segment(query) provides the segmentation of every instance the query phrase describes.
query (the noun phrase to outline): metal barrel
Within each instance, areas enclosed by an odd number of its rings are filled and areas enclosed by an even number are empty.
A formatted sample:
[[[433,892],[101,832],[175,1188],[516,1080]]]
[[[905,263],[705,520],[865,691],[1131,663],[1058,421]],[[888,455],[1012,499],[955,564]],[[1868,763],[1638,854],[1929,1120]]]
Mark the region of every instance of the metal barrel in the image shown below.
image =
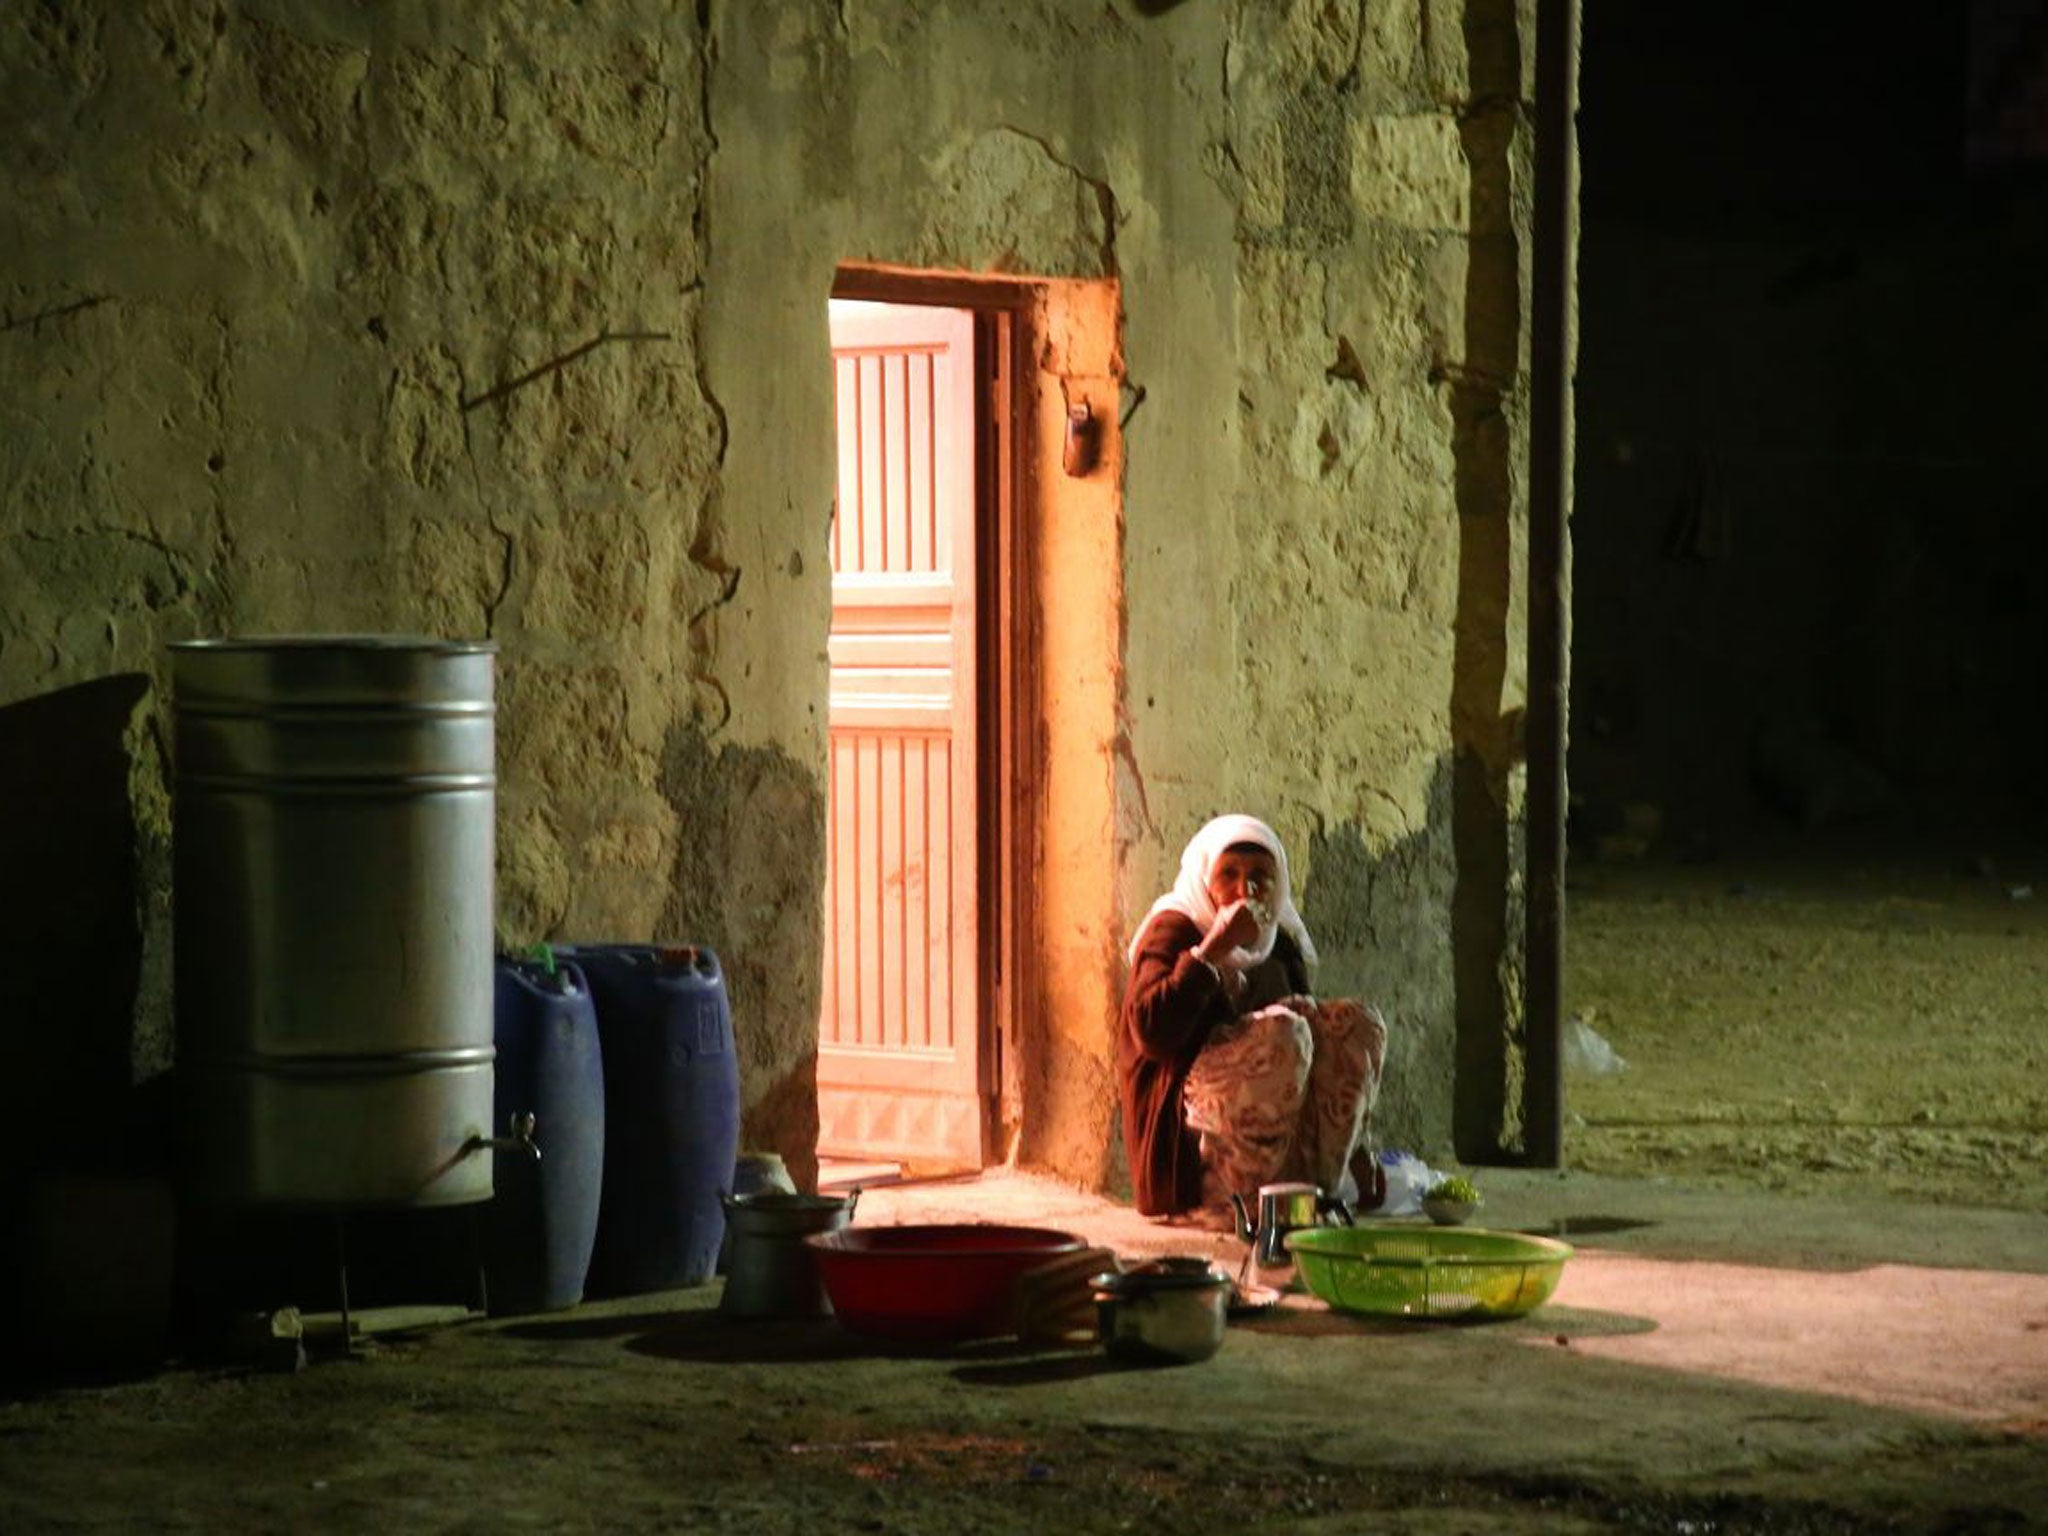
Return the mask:
[[[493,1159],[474,1144],[493,1133],[494,644],[386,636],[309,636],[187,641],[170,646],[174,695],[174,980],[187,1181],[196,1198],[229,1206],[330,1207],[458,1205],[491,1197]]]

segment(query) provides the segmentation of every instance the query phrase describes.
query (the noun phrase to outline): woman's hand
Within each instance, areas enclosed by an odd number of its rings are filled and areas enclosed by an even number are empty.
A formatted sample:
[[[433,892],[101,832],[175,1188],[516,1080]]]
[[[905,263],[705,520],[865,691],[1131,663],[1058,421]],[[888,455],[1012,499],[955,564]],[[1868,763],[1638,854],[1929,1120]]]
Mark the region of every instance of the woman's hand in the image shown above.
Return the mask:
[[[1260,931],[1260,920],[1252,902],[1237,899],[1220,910],[1208,933],[1197,948],[1197,955],[1213,966],[1220,966],[1230,953],[1255,941]]]

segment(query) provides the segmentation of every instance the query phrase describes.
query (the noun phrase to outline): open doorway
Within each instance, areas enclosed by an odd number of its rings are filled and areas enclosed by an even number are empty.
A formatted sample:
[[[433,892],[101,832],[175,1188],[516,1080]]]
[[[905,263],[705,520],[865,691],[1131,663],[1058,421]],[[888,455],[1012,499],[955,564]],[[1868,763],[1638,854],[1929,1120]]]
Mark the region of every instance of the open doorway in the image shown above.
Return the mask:
[[[977,532],[988,519],[981,454],[1001,449],[977,430],[996,408],[977,365],[975,312],[951,306],[837,298],[830,300],[838,475],[833,526],[826,911],[819,1063],[820,1156],[839,1180],[893,1174],[908,1166],[938,1170],[979,1169],[988,1141],[984,976],[980,953],[982,865],[1001,852],[985,846],[978,704],[993,684],[982,676]]]
[[[834,341],[840,475],[834,520],[834,614],[823,995],[819,1012],[819,1179],[823,1185],[961,1174],[998,1162],[1037,1168],[1092,1187],[1115,1175],[1114,1102],[1101,1092],[1113,1049],[1120,853],[1114,755],[1122,674],[1122,485],[1120,295],[1115,279],[1044,279],[844,265],[834,280]]]
[[[1115,280],[1000,277],[848,265],[834,277],[833,353],[839,469],[833,531],[832,734],[818,1088],[822,1185],[975,1172],[994,1162],[1042,1168],[1087,1185],[1113,1174],[1113,1103],[1099,1091],[1114,1047],[1114,956],[1121,942],[1113,753],[1122,677],[1121,293]]]

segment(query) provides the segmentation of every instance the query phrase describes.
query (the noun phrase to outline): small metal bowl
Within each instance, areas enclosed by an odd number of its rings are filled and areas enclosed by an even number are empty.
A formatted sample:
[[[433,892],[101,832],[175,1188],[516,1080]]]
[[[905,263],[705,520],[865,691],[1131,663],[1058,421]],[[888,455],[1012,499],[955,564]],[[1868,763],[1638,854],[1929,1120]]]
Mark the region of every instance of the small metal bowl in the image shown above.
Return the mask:
[[[1478,1209],[1479,1201],[1459,1201],[1428,1197],[1424,1197],[1422,1204],[1424,1214],[1435,1224],[1446,1226],[1462,1225],[1471,1219]]]
[[[1132,1363],[1151,1365],[1193,1363],[1213,1356],[1222,1343],[1235,1286],[1228,1275],[1203,1259],[1166,1257],[1121,1273],[1103,1272],[1090,1280],[1097,1306],[1099,1335],[1109,1356]]]

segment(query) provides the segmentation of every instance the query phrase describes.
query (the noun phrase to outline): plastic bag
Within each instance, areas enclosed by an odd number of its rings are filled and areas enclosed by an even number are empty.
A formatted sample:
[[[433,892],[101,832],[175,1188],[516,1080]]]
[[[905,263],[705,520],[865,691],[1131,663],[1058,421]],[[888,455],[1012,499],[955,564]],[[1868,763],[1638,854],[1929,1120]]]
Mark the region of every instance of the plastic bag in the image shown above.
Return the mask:
[[[1625,1070],[1628,1062],[1580,1016],[1575,1014],[1566,1021],[1563,1032],[1562,1051],[1566,1070],[1596,1076],[1613,1075]]]
[[[1419,1156],[1403,1150],[1389,1149],[1378,1152],[1377,1157],[1385,1175],[1386,1195],[1381,1204],[1375,1207],[1360,1207],[1359,1214],[1390,1216],[1420,1214],[1424,1194],[1445,1176],[1433,1170]]]

